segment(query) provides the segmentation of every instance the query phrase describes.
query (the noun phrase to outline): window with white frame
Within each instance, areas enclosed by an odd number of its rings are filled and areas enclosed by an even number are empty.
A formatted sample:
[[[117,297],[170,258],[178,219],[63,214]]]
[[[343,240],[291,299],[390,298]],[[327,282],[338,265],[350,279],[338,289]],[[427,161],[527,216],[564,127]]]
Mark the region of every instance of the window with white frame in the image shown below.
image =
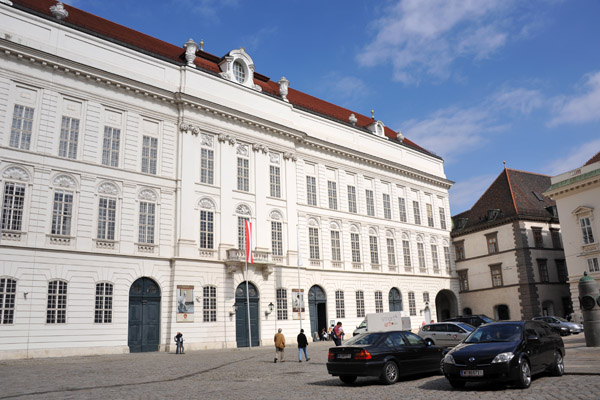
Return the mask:
[[[113,284],[111,283],[101,282],[96,284],[95,301],[95,306],[94,323],[112,323],[113,299]]]
[[[16,286],[16,280],[6,277],[2,277],[4,278],[0,278],[0,324],[13,324],[14,320],[15,310]]]
[[[282,222],[276,221],[271,221],[271,229],[272,251],[273,256],[283,256],[283,226]]]
[[[276,165],[270,165],[270,196],[272,197],[281,198],[281,180],[280,167]]]
[[[47,302],[47,314],[46,323],[51,324],[59,324],[66,323],[67,293],[67,282],[59,280],[53,280],[48,283]]]
[[[426,266],[425,255],[424,244],[420,241],[418,241],[417,244],[418,255],[418,259],[419,267],[421,272],[426,272]]]
[[[7,181],[4,185],[2,213],[2,230],[17,231],[21,231],[23,222],[25,198],[25,194],[26,184]]]
[[[423,302],[425,303],[429,303],[430,301],[430,299],[429,292],[425,291],[424,293],[423,291]]]
[[[200,249],[214,249],[214,242],[215,228],[214,224],[215,218],[213,209],[200,209]]]
[[[249,158],[246,157],[242,157],[238,155],[237,160],[237,190],[247,192],[249,191]]]
[[[308,206],[309,205],[316,206],[317,204],[317,199],[316,178],[313,176],[307,175],[306,178],[307,201]]]
[[[367,215],[370,216],[375,216],[375,215],[374,194],[372,189],[366,189],[365,192],[366,199]]]
[[[591,221],[590,217],[583,217],[579,219],[582,235],[583,243],[587,245],[588,244],[594,243],[595,241],[593,233]]]
[[[158,138],[144,135],[142,142],[142,172],[150,174],[157,174],[158,150]]]
[[[139,235],[138,237],[139,243],[154,244],[155,238],[156,207],[156,205],[154,202],[144,201],[139,201]]]
[[[214,139],[212,135],[202,134],[202,142],[200,152],[200,182],[204,184],[213,185],[214,183],[214,175],[215,171],[214,167],[215,163],[214,146]]]
[[[357,292],[356,290],[356,303],[357,317],[360,318],[365,316],[365,315],[364,292],[362,290],[358,290]]]
[[[487,243],[488,250],[488,254],[498,253],[499,250],[498,245],[497,232],[492,232],[494,233],[487,234],[485,235]]]
[[[460,292],[467,291],[469,290],[468,271],[469,270],[459,270],[461,271],[457,271],[459,280],[459,288]]]
[[[378,239],[378,237],[371,232],[369,236],[369,244],[370,252],[371,264],[378,265],[379,263]]]
[[[120,146],[121,140],[120,134],[122,129],[106,126],[104,128],[103,144],[102,155],[102,164],[107,166],[118,167],[119,163]]]
[[[58,235],[69,236],[71,232],[71,225],[73,213],[73,192],[68,190],[54,190],[53,212],[52,219],[51,234]]]
[[[441,229],[446,230],[447,228],[447,224],[446,219],[445,210],[443,207],[439,207],[439,214]]]
[[[448,272],[449,274],[451,267],[451,262],[449,246],[444,246],[444,255],[446,272]]]
[[[331,255],[332,261],[341,261],[341,247],[340,232],[337,226],[332,226],[330,231],[331,249]]]
[[[76,159],[78,146],[80,121],[79,119],[67,116],[62,116],[61,128],[59,144],[59,156],[72,159]]]
[[[351,232],[350,234],[351,242],[351,248],[352,262],[356,263],[360,263],[361,261],[360,248],[360,238],[358,233]]]
[[[341,290],[336,290],[335,294],[336,304],[336,318],[339,319],[345,318],[345,309],[344,296],[344,292]]]
[[[383,296],[381,291],[375,291],[374,296],[375,294],[375,312],[378,313],[383,313]]]
[[[383,204],[384,218],[386,219],[390,219],[392,218],[391,207],[391,202],[390,195],[386,193],[383,193]]]
[[[402,239],[403,249],[403,253],[404,263],[405,267],[411,267],[412,265],[411,257],[410,242],[408,235],[404,234],[403,233]]]
[[[104,240],[115,240],[116,228],[117,198],[105,196],[99,196],[97,238]]]
[[[492,287],[499,287],[503,286],[503,282],[501,264],[492,264],[494,265],[490,265],[491,278],[492,282]]]
[[[329,208],[335,210],[337,210],[338,207],[337,202],[338,204],[337,197],[337,183],[334,181],[329,181],[327,182],[328,186],[328,198]]]
[[[598,258],[591,258],[587,259],[588,268],[589,272],[600,272],[600,267],[599,263]]]
[[[429,203],[427,203],[426,206],[427,218],[429,227],[434,227],[433,206]]]
[[[279,287],[276,291],[277,314],[277,320],[287,320],[288,318],[287,294],[287,290]]]
[[[356,187],[352,185],[348,185],[347,187],[348,195],[348,211],[351,213],[357,213],[357,204],[356,191]]]
[[[388,237],[386,240],[387,249],[388,263],[389,266],[396,266],[396,259],[395,242],[393,238]]]
[[[414,221],[415,224],[420,225],[421,223],[420,209],[419,202],[417,201],[413,201],[413,205]]]
[[[26,150],[30,150],[34,115],[34,108],[18,104],[14,105],[13,117],[11,127],[11,133],[9,145],[11,147]]]
[[[412,291],[408,293],[409,306],[409,310],[410,316],[416,316],[416,304],[414,291],[413,293]]]
[[[217,322],[217,290],[216,286],[208,285],[203,287],[203,322]]]
[[[438,271],[439,273],[439,262],[437,245],[432,243],[431,245],[432,263],[433,271],[437,273]]]
[[[247,217],[238,216],[238,249],[242,251],[246,251],[246,240],[245,221],[249,221],[251,219]]]
[[[403,197],[399,197],[398,199],[399,207],[399,213],[400,221],[403,222],[407,222],[406,202],[404,198]]]
[[[320,259],[319,233],[319,229],[315,227],[309,227],[309,253],[310,259],[316,260]]]

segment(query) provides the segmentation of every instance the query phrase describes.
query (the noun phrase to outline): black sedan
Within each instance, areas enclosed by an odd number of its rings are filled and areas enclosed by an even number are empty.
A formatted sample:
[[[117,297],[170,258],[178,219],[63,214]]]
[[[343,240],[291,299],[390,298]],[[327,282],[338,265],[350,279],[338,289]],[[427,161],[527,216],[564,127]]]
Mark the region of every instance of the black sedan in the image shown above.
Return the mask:
[[[329,348],[327,367],[329,373],[334,376],[338,376],[342,382],[349,384],[355,382],[358,376],[368,376],[379,377],[384,384],[391,384],[396,383],[400,376],[430,372],[439,372],[441,365],[441,361],[446,350],[440,347],[428,345],[422,338],[410,332],[404,331],[391,331],[387,332],[376,332],[357,335],[345,342],[343,346]]]
[[[537,321],[519,322],[500,322],[483,325],[479,327],[464,341],[445,355],[443,362],[444,373],[452,387],[457,388],[464,387],[467,381],[483,381],[488,380],[514,382],[521,388],[528,388],[531,383],[531,375],[547,371],[557,376],[563,375],[565,350],[562,338],[548,324]]]

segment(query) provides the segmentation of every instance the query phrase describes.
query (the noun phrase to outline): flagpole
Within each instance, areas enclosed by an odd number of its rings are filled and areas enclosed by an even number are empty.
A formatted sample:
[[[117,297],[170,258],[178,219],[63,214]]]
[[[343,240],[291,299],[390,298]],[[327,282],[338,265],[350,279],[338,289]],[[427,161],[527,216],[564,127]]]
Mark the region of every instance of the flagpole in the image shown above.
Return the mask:
[[[300,244],[299,227],[297,224],[297,263],[298,285],[298,296],[300,323],[300,329],[302,329],[302,307],[304,304],[304,298],[302,295],[302,303],[300,303],[300,296],[302,292],[301,286],[300,269],[301,265],[302,267],[302,261],[300,251]]]
[[[248,274],[248,266],[247,257],[246,260],[245,264],[246,280],[246,292],[247,308],[248,324],[249,344],[249,348],[250,350],[252,346],[251,325],[250,311],[249,302],[249,295]]]

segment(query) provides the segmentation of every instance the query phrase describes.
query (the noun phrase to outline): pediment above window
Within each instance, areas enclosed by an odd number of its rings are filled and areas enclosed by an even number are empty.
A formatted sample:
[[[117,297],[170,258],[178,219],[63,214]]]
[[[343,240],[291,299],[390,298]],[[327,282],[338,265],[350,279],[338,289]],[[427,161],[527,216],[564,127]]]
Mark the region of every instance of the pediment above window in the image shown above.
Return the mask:
[[[585,206],[580,206],[575,209],[572,213],[575,217],[577,219],[588,217],[592,219],[593,219],[593,214],[594,208],[589,207]]]
[[[219,64],[221,71],[220,76],[228,80],[258,91],[262,91],[262,88],[254,83],[254,73],[255,69],[254,64],[250,56],[246,52],[244,48],[234,50],[230,51],[227,55],[223,57]]]

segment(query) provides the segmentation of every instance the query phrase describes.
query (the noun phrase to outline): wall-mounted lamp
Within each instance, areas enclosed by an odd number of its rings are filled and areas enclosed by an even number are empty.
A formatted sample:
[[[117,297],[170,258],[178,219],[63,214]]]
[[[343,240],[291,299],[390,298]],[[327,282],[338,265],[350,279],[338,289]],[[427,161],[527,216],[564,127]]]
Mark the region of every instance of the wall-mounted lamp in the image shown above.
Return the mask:
[[[274,305],[271,301],[268,305],[268,310],[265,310],[265,316],[267,316],[272,313],[274,308]]]
[[[232,310],[229,313],[230,318],[231,317],[235,315],[237,311],[238,306],[235,302],[232,306]]]
[[[27,299],[27,294],[28,296],[29,292],[24,292],[23,295],[24,295],[24,299]]]

